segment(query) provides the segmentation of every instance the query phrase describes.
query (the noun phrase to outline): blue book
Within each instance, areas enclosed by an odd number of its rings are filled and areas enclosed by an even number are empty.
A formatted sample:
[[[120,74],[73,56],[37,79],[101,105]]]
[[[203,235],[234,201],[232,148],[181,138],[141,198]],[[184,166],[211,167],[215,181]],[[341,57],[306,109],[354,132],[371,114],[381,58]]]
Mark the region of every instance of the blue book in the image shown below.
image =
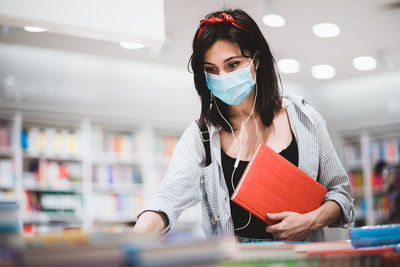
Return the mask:
[[[393,245],[400,244],[400,224],[392,224],[388,225],[384,225],[370,226],[358,227],[350,229],[350,237],[353,247],[357,248],[362,247],[382,246],[387,245]]]

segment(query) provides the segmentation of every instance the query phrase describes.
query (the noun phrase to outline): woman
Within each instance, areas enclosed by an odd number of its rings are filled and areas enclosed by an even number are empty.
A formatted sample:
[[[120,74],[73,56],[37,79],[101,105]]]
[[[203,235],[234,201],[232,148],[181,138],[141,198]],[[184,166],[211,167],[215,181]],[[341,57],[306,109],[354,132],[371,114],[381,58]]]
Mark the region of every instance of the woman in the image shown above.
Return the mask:
[[[276,66],[268,45],[256,23],[242,10],[228,10],[211,14],[202,20],[193,40],[193,52],[190,62],[193,70],[195,86],[201,100],[201,112],[199,123],[193,122],[185,131],[176,148],[165,177],[158,191],[151,201],[141,210],[134,232],[168,231],[172,227],[183,210],[201,202],[203,211],[202,226],[207,235],[236,235],[244,242],[274,239],[308,241],[324,241],[325,237],[322,227],[327,226],[348,226],[354,223],[353,201],[349,180],[338,158],[331,141],[323,118],[300,96],[281,97],[279,90]],[[291,212],[268,214],[268,218],[280,222],[274,225],[267,225],[229,199],[257,145],[262,142],[266,144],[326,187],[328,191],[320,207],[306,214]],[[204,139],[209,137],[211,162],[207,167]],[[208,129],[209,135],[202,135],[200,128]]]

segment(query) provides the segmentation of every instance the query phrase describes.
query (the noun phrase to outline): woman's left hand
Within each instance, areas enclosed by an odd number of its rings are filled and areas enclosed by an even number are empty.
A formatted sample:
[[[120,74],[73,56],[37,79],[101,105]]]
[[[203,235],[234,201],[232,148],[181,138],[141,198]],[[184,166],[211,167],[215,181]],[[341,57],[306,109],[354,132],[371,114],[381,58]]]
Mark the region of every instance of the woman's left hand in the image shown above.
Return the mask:
[[[267,214],[267,218],[274,221],[279,221],[279,223],[266,227],[266,231],[271,233],[276,238],[283,240],[304,241],[306,238],[309,232],[313,230],[315,218],[312,214],[301,214],[294,212],[283,212],[279,213],[271,213]]]

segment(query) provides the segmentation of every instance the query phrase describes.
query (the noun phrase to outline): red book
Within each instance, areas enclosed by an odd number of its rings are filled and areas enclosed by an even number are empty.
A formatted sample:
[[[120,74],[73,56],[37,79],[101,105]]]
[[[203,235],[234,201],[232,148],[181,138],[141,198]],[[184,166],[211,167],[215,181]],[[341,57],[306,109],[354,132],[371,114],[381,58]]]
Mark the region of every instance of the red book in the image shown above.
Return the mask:
[[[252,158],[244,172],[231,198],[236,203],[244,208],[268,224],[273,224],[278,222],[271,221],[266,218],[266,213],[277,213],[285,211],[291,211],[303,214],[312,211],[320,206],[327,191],[327,189],[283,157],[264,144],[259,144]]]

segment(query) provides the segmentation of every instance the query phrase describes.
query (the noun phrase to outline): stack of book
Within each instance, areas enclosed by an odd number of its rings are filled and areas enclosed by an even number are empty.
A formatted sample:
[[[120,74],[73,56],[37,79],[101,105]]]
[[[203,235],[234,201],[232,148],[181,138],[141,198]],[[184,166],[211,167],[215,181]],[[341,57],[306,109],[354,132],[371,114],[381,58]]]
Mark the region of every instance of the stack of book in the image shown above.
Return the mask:
[[[40,193],[25,191],[26,203],[26,213],[29,214],[41,212],[63,212],[72,213],[80,216],[82,213],[82,199],[80,194],[55,192],[42,192]]]
[[[379,161],[383,161],[387,163],[388,164],[393,164],[400,163],[400,140],[392,139],[388,139],[390,140],[384,140],[372,142],[370,145],[369,152],[370,156],[370,160],[372,164],[376,164]]]
[[[361,152],[361,144],[357,142],[353,142],[355,143],[348,143],[344,144],[342,148],[342,152],[343,160],[347,169],[350,169],[361,168],[361,157],[362,159]]]
[[[136,144],[136,137],[133,132],[124,132],[110,131],[104,130],[100,127],[95,127],[92,132],[92,150],[95,155],[102,154],[104,158],[111,159],[118,158],[116,159],[133,160],[136,156],[137,147]]]
[[[142,184],[142,176],[140,171],[138,167],[126,165],[99,165],[95,166],[93,171],[94,179],[93,178],[94,183],[109,185],[110,189],[116,184],[123,184],[127,185],[132,184]]]
[[[4,197],[4,196],[0,198],[0,233],[19,233],[21,228],[20,221],[18,215],[18,209],[19,207],[16,200],[10,197]]]
[[[0,149],[9,148],[11,145],[10,130],[7,126],[1,125],[0,126]]]
[[[354,193],[361,195],[363,194],[363,178],[362,171],[360,170],[355,170],[348,172],[348,174],[352,188]]]
[[[0,188],[7,189],[12,189],[14,186],[15,174],[14,170],[13,161],[10,159],[0,159]]]
[[[161,156],[167,157],[171,157],[177,144],[179,140],[179,137],[170,135],[159,135],[156,141],[157,153],[158,154]]]
[[[94,204],[92,209],[94,218],[100,221],[117,222],[131,222],[136,221],[136,215],[140,208],[143,206],[144,202],[143,194],[94,194],[92,203]]]
[[[78,162],[70,162],[50,161],[43,159],[33,159],[28,162],[27,170],[24,173],[23,181],[25,189],[44,189],[65,190],[78,189],[74,187],[77,183],[82,182],[82,164]],[[79,184],[77,187],[80,188]]]
[[[16,200],[12,197],[0,196],[0,249],[6,247],[10,244],[14,244],[15,239],[17,239],[22,229],[22,225],[18,213],[19,206]],[[2,265],[1,256],[0,257],[0,265]]]
[[[36,156],[43,155],[49,157],[78,157],[80,154],[80,150],[78,149],[82,147],[82,136],[79,130],[73,131],[65,129],[61,129],[49,128],[41,129],[37,127],[31,127],[31,128],[23,130],[21,134],[21,145],[23,149],[27,151],[28,155],[32,156]]]

